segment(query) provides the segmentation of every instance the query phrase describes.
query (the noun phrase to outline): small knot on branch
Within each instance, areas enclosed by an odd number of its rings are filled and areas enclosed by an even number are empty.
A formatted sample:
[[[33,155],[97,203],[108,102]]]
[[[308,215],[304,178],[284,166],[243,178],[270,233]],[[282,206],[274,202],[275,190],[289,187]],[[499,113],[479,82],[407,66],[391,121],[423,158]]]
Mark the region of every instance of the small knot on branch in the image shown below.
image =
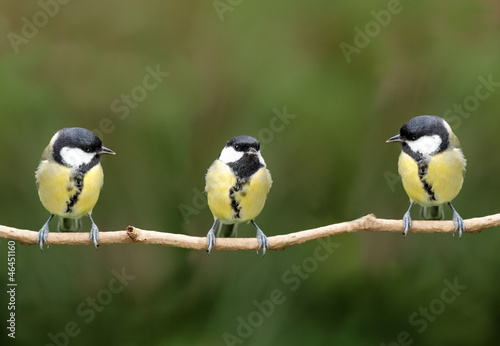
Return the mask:
[[[126,230],[129,237],[134,240],[137,238],[138,238],[140,231],[136,228],[133,226],[131,226],[129,225]]]

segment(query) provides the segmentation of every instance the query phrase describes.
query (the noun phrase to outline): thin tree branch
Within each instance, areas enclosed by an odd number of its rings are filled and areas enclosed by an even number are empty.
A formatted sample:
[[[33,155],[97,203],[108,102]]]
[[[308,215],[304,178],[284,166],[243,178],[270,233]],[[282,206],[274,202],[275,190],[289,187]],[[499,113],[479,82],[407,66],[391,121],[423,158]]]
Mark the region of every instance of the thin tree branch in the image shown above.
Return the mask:
[[[395,232],[402,233],[403,227],[402,220],[377,219],[372,213],[356,220],[287,234],[269,237],[269,250],[282,250],[290,246],[304,243],[313,240],[341,234],[363,231],[368,232]],[[206,237],[200,237],[153,231],[143,230],[129,225],[126,231],[108,231],[99,233],[99,244],[152,244],[199,250],[206,250]],[[454,221],[413,221],[408,237],[416,233],[454,233]],[[64,233],[50,232],[47,239],[49,245],[93,245],[89,238],[89,233]],[[257,250],[258,243],[256,238],[218,238],[214,250]],[[19,241],[22,245],[36,245],[37,231],[23,230],[0,225],[0,237]],[[493,215],[465,220],[465,233],[478,233],[485,229],[500,225],[500,213]]]

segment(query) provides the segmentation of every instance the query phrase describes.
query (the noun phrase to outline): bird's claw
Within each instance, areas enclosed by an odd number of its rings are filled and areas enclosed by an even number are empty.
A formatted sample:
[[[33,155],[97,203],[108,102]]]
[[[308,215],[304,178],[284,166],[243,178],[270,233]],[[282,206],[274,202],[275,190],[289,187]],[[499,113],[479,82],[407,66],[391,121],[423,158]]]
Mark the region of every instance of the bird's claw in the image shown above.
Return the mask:
[[[407,234],[409,229],[412,227],[412,221],[409,210],[404,214],[403,221],[404,227],[404,231],[403,232],[405,238]]]
[[[213,228],[212,230],[211,228],[210,230],[207,234],[207,252],[210,253],[213,247],[216,243],[216,239]]]
[[[251,222],[253,224],[257,231],[257,233],[256,238],[257,236],[259,246],[258,247],[257,252],[258,254],[258,250],[262,248],[263,254],[262,256],[264,256],[269,246],[267,237],[257,225],[253,219]]]
[[[451,203],[448,203],[453,212],[453,219],[455,227],[453,234],[453,237],[455,233],[458,229],[459,235],[459,239],[461,239],[463,231],[465,230],[465,226],[464,221],[462,218],[454,208]]]
[[[99,235],[99,231],[98,227],[94,224],[95,225],[92,225],[90,232],[90,239],[94,244],[96,249],[98,248],[99,244],[98,245]]]
[[[404,229],[403,234],[405,238],[407,234],[409,229],[412,227],[412,221],[410,211],[414,204],[414,202],[412,201],[406,213],[404,214],[403,219],[403,223]]]
[[[266,235],[260,230],[258,230],[257,233],[257,237],[259,246],[257,250],[257,254],[258,252],[258,250],[262,248],[262,255],[263,257],[266,253],[266,249],[267,250],[269,246],[268,243],[268,239]]]
[[[88,214],[88,216],[92,224],[90,232],[90,239],[94,244],[95,248],[97,249],[99,245],[98,246],[99,234],[99,230],[92,217],[91,214]]]
[[[459,239],[461,239],[463,231],[465,230],[464,220],[462,219],[458,213],[454,212],[453,219],[455,227],[453,234],[453,237],[455,233],[458,229],[459,236]]]
[[[217,219],[216,218],[211,228],[207,234],[207,251],[209,255],[211,251],[214,246],[215,246],[216,242],[215,229],[217,229],[221,224],[219,220]]]
[[[43,250],[43,243],[46,243],[48,249],[49,245],[47,241],[47,238],[49,230],[45,225],[40,230],[38,233],[37,238],[37,242],[39,245],[42,252]]]
[[[43,250],[43,243],[45,243],[47,244],[47,248],[49,248],[49,245],[47,241],[47,237],[49,232],[49,224],[54,215],[52,213],[46,222],[42,227],[38,233],[37,238],[37,242],[39,245],[42,252]]]

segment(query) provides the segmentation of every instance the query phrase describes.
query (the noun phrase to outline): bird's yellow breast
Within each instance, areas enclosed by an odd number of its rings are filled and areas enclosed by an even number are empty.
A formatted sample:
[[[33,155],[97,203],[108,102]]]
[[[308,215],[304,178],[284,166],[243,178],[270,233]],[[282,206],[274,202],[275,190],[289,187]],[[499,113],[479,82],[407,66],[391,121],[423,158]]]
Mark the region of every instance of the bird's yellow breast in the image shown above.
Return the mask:
[[[267,168],[263,167],[250,177],[246,182],[242,184],[236,189],[237,181],[236,177],[228,165],[217,159],[208,170],[206,178],[206,189],[209,207],[215,218],[220,220],[225,223],[230,223],[247,221],[252,220],[258,216],[263,208],[272,182],[271,176]]]
[[[80,192],[73,178],[71,169],[53,161],[43,160],[40,164],[36,172],[36,180],[40,199],[45,208],[52,214],[67,217],[78,218],[86,214],[91,213],[98,199],[103,182],[103,172],[101,164],[97,164],[86,173],[83,178],[83,185]],[[75,195],[77,195],[76,201],[68,212],[68,206]]]
[[[419,176],[419,168],[417,162],[408,154],[401,152],[398,164],[399,172],[401,176],[404,188],[410,199],[422,205],[427,206],[437,205],[450,202],[457,196],[461,189],[464,177],[466,162],[461,149],[455,148],[437,154],[432,156],[427,168],[427,172],[421,179]],[[430,200],[430,194],[425,190],[423,180],[431,187],[434,194],[434,200]]]
[[[431,184],[436,195],[437,200],[443,203],[452,201],[458,194],[462,188],[465,171],[466,161],[461,150],[457,148],[445,151],[441,153],[434,155],[429,164],[428,173],[426,178]]]

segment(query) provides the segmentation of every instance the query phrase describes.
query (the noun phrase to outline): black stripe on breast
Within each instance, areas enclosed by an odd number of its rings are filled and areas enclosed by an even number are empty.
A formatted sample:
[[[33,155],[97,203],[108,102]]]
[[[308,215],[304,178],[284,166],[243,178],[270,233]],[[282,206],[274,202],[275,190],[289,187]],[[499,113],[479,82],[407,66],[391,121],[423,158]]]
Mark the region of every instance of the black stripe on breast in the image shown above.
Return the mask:
[[[66,213],[72,213],[74,205],[76,204],[82,191],[84,182],[83,184],[84,175],[78,172],[76,174],[72,175],[71,179],[74,185],[77,189],[77,190],[70,198],[66,203],[67,204]]]
[[[237,201],[236,200],[235,194],[241,190],[249,181],[246,179],[237,179],[236,184],[230,188],[229,193],[230,200],[231,202],[231,206],[233,210],[235,213],[234,218],[238,220],[241,216],[240,215],[241,207]]]
[[[428,171],[428,164],[426,163],[419,163],[418,168],[418,172],[419,178],[423,185],[424,189],[427,193],[429,196],[429,200],[432,201],[436,201],[435,193],[434,192],[432,186],[426,181],[425,176],[427,175]]]

